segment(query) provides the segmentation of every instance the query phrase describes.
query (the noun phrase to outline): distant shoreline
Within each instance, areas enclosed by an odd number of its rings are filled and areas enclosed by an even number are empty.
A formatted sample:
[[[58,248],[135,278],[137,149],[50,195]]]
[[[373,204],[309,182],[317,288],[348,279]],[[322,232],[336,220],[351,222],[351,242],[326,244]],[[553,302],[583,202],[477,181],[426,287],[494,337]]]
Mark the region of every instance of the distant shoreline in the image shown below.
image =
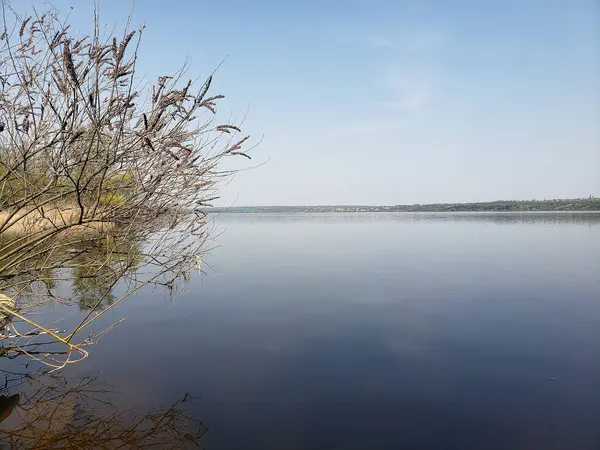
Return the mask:
[[[359,205],[328,205],[306,206],[251,206],[229,207],[215,207],[203,209],[208,213],[226,212],[231,213],[291,213],[306,212],[310,213],[389,212],[600,212],[600,198],[591,197],[580,199],[566,199],[511,201],[476,202],[470,203],[447,203],[425,204],[379,206]]]

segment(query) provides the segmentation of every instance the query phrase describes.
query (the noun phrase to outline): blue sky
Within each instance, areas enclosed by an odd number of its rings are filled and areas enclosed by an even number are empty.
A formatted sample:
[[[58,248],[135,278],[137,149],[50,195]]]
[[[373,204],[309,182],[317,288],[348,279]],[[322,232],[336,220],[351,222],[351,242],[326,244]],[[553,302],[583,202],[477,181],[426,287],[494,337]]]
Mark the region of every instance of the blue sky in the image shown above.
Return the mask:
[[[253,150],[250,164],[240,160],[241,167],[266,163],[254,169],[240,173],[222,189],[221,205],[310,204],[387,204],[569,197],[600,195],[600,2],[596,0],[490,0],[486,1],[366,0],[317,0],[295,1],[225,0],[161,1],[137,0],[133,24],[147,23],[142,48],[140,70],[149,77],[176,70],[188,56],[192,61],[190,75],[205,77],[227,56],[214,81],[215,90],[227,96],[220,110],[238,120],[248,114],[243,128],[262,144]],[[65,12],[73,5],[71,16],[74,28],[82,30],[91,23],[91,1],[61,0],[55,3]],[[100,0],[103,19],[110,27],[121,25],[130,5],[124,0]]]

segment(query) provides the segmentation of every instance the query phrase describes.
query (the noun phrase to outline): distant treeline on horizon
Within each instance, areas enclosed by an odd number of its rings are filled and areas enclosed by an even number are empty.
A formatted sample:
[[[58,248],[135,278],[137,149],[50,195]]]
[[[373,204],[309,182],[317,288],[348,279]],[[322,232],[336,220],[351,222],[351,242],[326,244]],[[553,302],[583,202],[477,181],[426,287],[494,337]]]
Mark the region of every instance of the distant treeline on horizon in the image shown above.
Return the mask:
[[[307,206],[255,206],[221,207],[205,208],[205,212],[260,213],[313,212],[544,212],[561,211],[565,212],[574,211],[600,211],[600,198],[588,197],[589,198],[567,199],[537,200],[476,202],[470,203],[447,203],[425,204],[379,206],[357,205],[329,205]]]

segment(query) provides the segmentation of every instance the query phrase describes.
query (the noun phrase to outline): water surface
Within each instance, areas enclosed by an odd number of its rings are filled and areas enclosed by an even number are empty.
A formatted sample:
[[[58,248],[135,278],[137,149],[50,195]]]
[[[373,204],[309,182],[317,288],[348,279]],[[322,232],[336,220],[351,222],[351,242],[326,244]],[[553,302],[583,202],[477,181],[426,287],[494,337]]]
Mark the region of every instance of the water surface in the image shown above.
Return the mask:
[[[117,307],[111,319],[127,315],[129,319],[102,339],[85,362],[68,369],[72,373],[100,373],[112,381],[124,405],[164,404],[187,391],[202,398],[192,403],[193,413],[211,429],[205,439],[207,448],[282,449],[426,449],[449,448],[472,449],[596,449],[600,448],[600,214],[386,214],[218,214],[213,227],[219,246],[204,258],[207,276],[192,278],[183,298],[172,302],[162,293],[146,291]]]

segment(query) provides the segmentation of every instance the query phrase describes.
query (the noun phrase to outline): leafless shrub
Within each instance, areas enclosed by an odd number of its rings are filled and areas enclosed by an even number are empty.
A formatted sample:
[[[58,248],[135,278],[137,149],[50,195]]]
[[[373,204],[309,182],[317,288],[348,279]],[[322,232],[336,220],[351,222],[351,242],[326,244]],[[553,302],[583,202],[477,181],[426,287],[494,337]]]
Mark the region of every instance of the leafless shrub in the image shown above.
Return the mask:
[[[235,136],[241,131],[235,124],[216,123],[216,107],[222,95],[209,95],[213,75],[199,86],[184,78],[186,67],[169,76],[160,76],[150,90],[145,88],[135,74],[143,28],[136,30],[125,29],[121,37],[111,36],[102,41],[97,9],[94,30],[90,35],[74,36],[55,10],[22,18],[2,2],[4,20],[0,48],[0,291],[18,302],[14,307],[0,301],[0,316],[13,318],[27,330],[11,330],[15,352],[23,336],[44,333],[66,348],[63,359],[41,355],[37,359],[57,369],[86,355],[87,339],[78,339],[79,333],[109,309],[147,284],[162,285],[172,290],[196,268],[206,235],[205,222],[197,211],[218,197],[218,182],[232,173],[222,169],[222,161],[229,156],[248,156],[242,149],[248,138]],[[95,299],[87,302],[88,315],[64,336],[31,319],[26,313],[34,306],[49,301],[72,302],[74,298],[58,294],[52,287],[59,281],[80,280],[102,276],[105,282],[94,285]],[[113,285],[125,281],[128,292],[105,305]]]

